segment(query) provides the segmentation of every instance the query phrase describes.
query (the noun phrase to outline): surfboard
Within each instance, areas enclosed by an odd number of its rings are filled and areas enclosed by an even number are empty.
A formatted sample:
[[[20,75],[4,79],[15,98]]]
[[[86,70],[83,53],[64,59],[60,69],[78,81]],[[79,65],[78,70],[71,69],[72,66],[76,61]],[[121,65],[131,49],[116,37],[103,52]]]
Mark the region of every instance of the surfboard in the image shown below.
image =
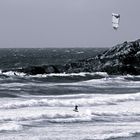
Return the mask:
[[[74,109],[73,111],[78,112],[80,111]]]

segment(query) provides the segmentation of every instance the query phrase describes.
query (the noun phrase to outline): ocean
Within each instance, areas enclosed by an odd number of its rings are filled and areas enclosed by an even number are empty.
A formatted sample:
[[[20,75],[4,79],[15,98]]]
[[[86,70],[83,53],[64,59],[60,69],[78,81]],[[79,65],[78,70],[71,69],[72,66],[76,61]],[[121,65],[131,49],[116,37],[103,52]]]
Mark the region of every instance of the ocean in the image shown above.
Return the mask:
[[[109,75],[104,72],[86,73],[86,72],[66,74],[67,73],[53,74],[55,73],[40,75],[27,75],[24,73],[13,72],[12,69],[38,65],[59,64],[63,64],[77,61],[83,59],[93,57],[107,49],[99,48],[65,48],[61,49],[56,48],[48,49],[43,48],[41,49],[18,49],[0,49],[0,123],[0,140],[74,140],[139,140],[140,138],[140,76],[126,75]],[[73,110],[75,105],[78,105],[79,112],[74,112]],[[1,71],[5,69],[9,70],[6,73]]]

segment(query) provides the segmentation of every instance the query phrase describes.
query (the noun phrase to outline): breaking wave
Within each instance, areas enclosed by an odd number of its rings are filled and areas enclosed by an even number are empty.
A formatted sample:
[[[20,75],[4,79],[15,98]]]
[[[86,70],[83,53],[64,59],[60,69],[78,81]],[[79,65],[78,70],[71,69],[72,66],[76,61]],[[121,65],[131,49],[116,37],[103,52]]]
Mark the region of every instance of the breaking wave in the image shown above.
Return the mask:
[[[126,138],[124,139],[135,136],[136,134],[140,133],[140,131],[138,130],[133,130],[131,131],[127,131],[123,132],[125,131],[121,132],[112,132],[109,134],[104,134],[101,136],[95,136],[95,139],[106,140],[115,139],[122,138]]]
[[[73,73],[58,73],[44,74],[30,75],[26,75],[28,74],[20,72],[10,71],[4,72],[0,71],[0,73],[5,75],[8,76],[17,76],[26,77],[24,76],[33,77],[39,77],[37,78],[41,77],[39,78],[44,77],[70,77],[79,76],[83,77],[88,76],[95,76],[106,77],[109,75],[105,72],[91,72],[93,73],[87,72]]]
[[[11,113],[14,115],[10,115],[10,114],[5,116],[3,115],[0,116],[0,121],[22,121],[31,121],[38,120],[53,123],[70,123],[89,122],[109,122],[111,123],[115,121],[116,122],[135,122],[140,121],[140,112],[136,112],[118,111],[103,111],[105,110],[99,111],[95,111],[90,109],[80,110],[78,113],[73,111],[73,110],[68,109],[67,111],[57,110],[52,111],[43,109],[39,111],[35,111],[38,109],[34,110],[22,110],[22,114],[18,109],[18,111]],[[5,125],[1,125],[0,130],[1,131],[5,129],[13,130],[17,130],[22,129],[20,125],[16,124],[12,125],[11,124],[9,128],[6,127],[9,125],[5,124],[7,125],[3,124]]]
[[[22,100],[6,103],[5,104],[1,103],[0,108],[1,109],[14,109],[28,107],[40,106],[57,107],[71,107],[75,105],[76,104],[80,106],[89,106],[106,105],[115,105],[120,102],[136,101],[140,101],[140,93],[137,93],[133,94],[128,94],[106,95],[101,95],[99,94],[94,96],[90,95],[89,94],[86,98],[86,95],[81,95],[71,96],[72,98],[65,98],[70,96],[60,96],[59,98],[53,99],[50,98],[54,96],[50,96],[48,99],[45,97],[47,99],[34,99]]]
[[[13,122],[12,123],[8,122],[10,123],[5,123],[0,125],[0,132],[7,131],[17,131],[22,130],[23,127],[21,127],[23,126]]]

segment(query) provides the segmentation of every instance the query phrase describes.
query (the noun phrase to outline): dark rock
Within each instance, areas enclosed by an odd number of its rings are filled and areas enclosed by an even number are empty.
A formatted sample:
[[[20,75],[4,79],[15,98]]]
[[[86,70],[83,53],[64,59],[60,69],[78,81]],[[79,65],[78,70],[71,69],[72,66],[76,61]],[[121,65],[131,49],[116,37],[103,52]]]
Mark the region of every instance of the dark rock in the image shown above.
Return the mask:
[[[60,71],[61,73],[60,68],[63,69],[64,68],[61,68],[63,66],[58,66],[48,65],[45,65],[41,66],[32,66],[20,69],[19,69],[15,71],[22,72],[23,72],[30,75],[43,74],[56,73],[60,73]]]
[[[73,72],[77,71],[80,72],[84,71],[89,72],[95,72],[97,71],[106,72],[109,74],[128,74],[139,75],[140,73],[140,40],[135,40],[137,41],[129,42],[125,42],[121,44],[119,44],[107,50],[101,54],[93,58],[91,58],[72,64],[73,63],[69,64],[66,65],[68,73],[69,72]]]

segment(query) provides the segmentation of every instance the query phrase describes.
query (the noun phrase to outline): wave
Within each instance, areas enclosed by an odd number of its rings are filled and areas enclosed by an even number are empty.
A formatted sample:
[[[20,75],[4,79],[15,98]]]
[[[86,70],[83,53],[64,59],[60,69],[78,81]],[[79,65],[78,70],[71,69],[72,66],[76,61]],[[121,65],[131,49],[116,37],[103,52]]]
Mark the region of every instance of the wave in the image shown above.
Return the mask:
[[[10,71],[4,72],[0,71],[0,75],[1,74],[8,76],[18,76],[22,77],[26,76],[26,74],[21,72]]]
[[[0,125],[0,132],[7,131],[18,131],[23,129],[22,125],[16,124],[18,123],[10,122],[12,123],[8,122],[10,123],[5,123]]]
[[[118,123],[123,122],[124,123],[135,122],[139,122],[140,120],[139,115],[140,117],[140,113],[126,112],[128,111],[124,112],[119,112],[119,110],[116,114],[116,112],[91,112],[93,111],[86,109],[88,110],[84,110],[86,111],[78,114],[72,114],[74,113],[62,115],[58,114],[54,117],[54,116],[51,118],[47,118],[49,117],[44,115],[41,119],[44,119],[49,122],[54,123],[72,123],[89,122],[93,122],[108,123],[117,122],[115,123],[120,122]]]
[[[101,112],[87,109],[83,110],[79,110],[79,112],[78,113],[73,111],[69,109],[65,110],[65,111],[61,109],[59,110],[51,110],[42,108],[42,109],[38,110],[37,108],[33,110],[27,109],[29,110],[8,111],[8,112],[1,115],[0,117],[0,121],[22,121],[37,121],[35,120],[43,121],[51,123],[71,123],[90,122],[100,122],[105,123],[105,122],[109,123],[116,122],[127,122],[125,123],[134,122],[139,122],[140,120],[140,113],[136,112],[137,113],[124,111],[123,112],[119,111],[118,112],[112,111],[105,112],[102,110]],[[21,125],[15,125],[12,127],[12,124],[11,126],[12,128],[9,128],[10,130],[17,129],[23,129],[19,126]],[[7,125],[2,126],[1,124],[0,131],[3,127],[8,130]],[[6,114],[8,115],[5,115]]]
[[[24,76],[33,77],[41,77],[39,78],[44,77],[70,77],[79,76],[83,77],[90,76],[97,76],[106,77],[109,75],[105,72],[91,72],[93,73],[87,72],[73,73],[58,73],[44,74],[30,75],[25,74],[27,73],[20,72],[10,71],[4,72],[0,71],[0,73],[8,76],[17,76],[26,77]]]
[[[84,113],[77,113],[77,114],[74,112],[73,111],[69,112],[62,112],[62,110],[60,114],[58,111],[50,111],[46,110],[48,111],[37,111],[39,112],[35,111],[36,112],[28,111],[23,112],[20,114],[13,114],[12,116],[10,115],[4,116],[0,116],[0,121],[28,121],[37,120],[44,119],[49,122],[52,122],[53,118],[54,120],[57,119],[71,119],[78,118],[80,119],[86,115],[88,114]]]
[[[105,134],[98,136],[98,135],[93,138],[95,139],[106,140],[115,139],[121,138],[119,139],[123,138],[127,138],[132,137],[139,133],[140,133],[140,131],[139,130],[135,131],[136,130],[132,131],[134,130],[130,131],[127,131],[123,132],[125,131],[121,132],[112,132],[109,134]]]
[[[10,71],[3,72],[1,69],[0,72],[0,76],[14,76],[27,77],[25,76],[30,77],[41,77],[39,78],[44,77],[70,77],[74,76],[72,77],[77,76],[85,77],[88,76],[101,76],[105,78],[107,77],[109,79],[115,79],[122,80],[129,79],[129,78],[133,80],[133,79],[138,78],[140,78],[140,75],[135,76],[133,75],[128,75],[128,74],[123,76],[119,75],[109,77],[109,75],[105,72],[88,72],[72,73],[55,73],[45,74],[29,75],[25,74],[27,73],[13,71],[9,70]]]
[[[102,105],[116,105],[116,104],[121,102],[136,101],[140,101],[140,93],[137,93],[133,94],[118,94],[110,95],[104,94],[92,95],[88,95],[86,98],[86,95],[82,94],[78,96],[79,95],[74,96],[74,95],[69,98],[65,98],[68,96],[61,96],[57,98],[57,96],[54,100],[52,97],[54,96],[51,96],[47,99],[38,99],[20,100],[18,101],[14,100],[14,102],[11,102],[3,104],[3,102],[0,106],[0,109],[15,109],[29,107],[43,106],[54,107],[72,107],[76,105],[74,104],[81,106],[81,107]],[[68,97],[70,97],[69,95]]]
[[[59,85],[85,85],[92,86],[100,88],[111,88],[116,87],[123,88],[135,88],[139,87],[140,81],[140,76],[128,75],[121,76],[121,75],[112,76],[107,74],[106,72],[91,72],[93,73],[88,72],[72,73],[60,73],[42,74],[32,75],[28,75],[25,73],[11,71],[3,72],[0,69],[0,80],[2,80],[6,78],[13,78],[13,80],[18,79],[16,80],[21,80],[21,83],[23,79],[27,81],[30,80],[32,81],[30,82],[35,82],[37,79],[37,81],[46,82],[56,83]],[[119,87],[118,85],[119,83]]]
[[[76,136],[77,130],[75,134],[73,131],[75,130],[73,130],[71,135],[67,135],[69,134],[64,132],[62,134],[58,136],[59,135],[43,135],[47,133],[46,132],[45,130],[40,130],[42,131],[37,130],[37,133],[32,133],[24,135],[17,134],[15,135],[7,135],[1,136],[2,139],[7,140],[16,140],[14,139],[22,140],[31,138],[29,139],[31,140],[48,139],[52,139],[57,140],[55,139],[67,140],[65,139],[70,140],[74,138],[76,140],[82,139],[87,140],[108,140],[115,139],[113,140],[120,139],[127,139],[129,140],[130,137],[130,140],[135,139],[139,139],[139,135],[140,131],[138,130],[133,129],[131,130],[122,130],[121,132],[121,128],[119,132],[114,131],[117,129],[113,129],[108,132],[107,130],[105,131],[99,131],[99,133],[96,133],[96,131],[90,131],[91,130],[87,131],[84,131],[83,129],[82,134],[80,133],[81,131],[77,131],[79,132],[79,135],[77,135]],[[90,132],[93,134],[86,133],[86,132]],[[57,132],[56,130],[56,134],[58,134]],[[42,132],[44,132],[43,134],[42,136]],[[92,133],[92,132],[95,132],[93,133]]]

